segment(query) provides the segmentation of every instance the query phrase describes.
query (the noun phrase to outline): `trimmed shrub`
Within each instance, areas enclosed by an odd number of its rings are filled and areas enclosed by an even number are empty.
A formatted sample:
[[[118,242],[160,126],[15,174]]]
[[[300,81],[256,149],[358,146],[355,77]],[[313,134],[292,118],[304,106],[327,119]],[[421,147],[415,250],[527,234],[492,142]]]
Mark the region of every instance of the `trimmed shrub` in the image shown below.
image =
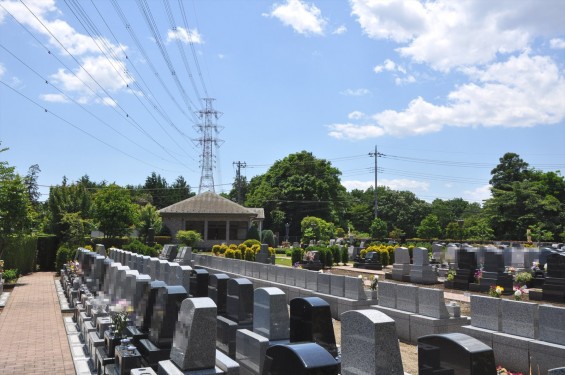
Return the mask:
[[[122,250],[127,250],[132,252],[153,257],[157,257],[162,249],[162,248],[159,244],[155,244],[153,247],[144,244],[140,241],[138,239],[134,239],[129,243],[122,246]]]
[[[389,252],[385,249],[380,249],[379,252],[381,265],[384,267],[388,266],[390,263]]]
[[[347,247],[343,246],[341,249],[341,263],[342,261],[343,265],[347,265],[347,264],[349,260],[349,256]]]
[[[235,258],[235,250],[228,249],[227,251],[226,249],[225,255],[224,253],[225,258],[231,258],[231,259]]]
[[[241,244],[247,247],[252,247],[254,245],[259,245],[259,247],[261,243],[260,242],[258,239],[247,239]]]
[[[291,251],[291,261],[293,265],[302,261],[303,257],[303,250],[300,248],[293,248]]]
[[[8,236],[0,239],[0,257],[4,260],[5,264],[4,269],[17,269],[22,274],[26,274],[35,270],[34,269],[37,249],[37,237],[29,236]]]
[[[5,269],[3,273],[3,278],[6,283],[12,283],[16,281],[18,277],[18,270],[16,269]]]
[[[268,244],[269,247],[274,247],[275,245],[275,237],[273,232],[274,231],[266,229],[268,230],[263,230],[261,234],[262,242],[263,243]]]
[[[244,259],[247,261],[255,261],[255,253],[252,249],[248,248],[244,251]],[[237,251],[239,251],[238,249]]]
[[[58,273],[63,267],[66,263],[74,258],[75,251],[72,250],[65,246],[61,246],[57,251],[56,258],[56,262],[55,266]]]
[[[335,245],[329,247],[330,252],[331,250],[333,262],[334,263],[337,265],[341,259],[339,246]]]
[[[220,252],[220,248],[221,246],[217,244],[216,244],[212,246],[212,251],[214,254],[214,255],[218,256]]]
[[[332,268],[334,260],[333,259],[333,252],[329,249],[324,249],[325,257],[324,267],[327,267]]]
[[[256,226],[252,225],[248,230],[246,238],[249,239],[253,239],[259,241],[260,241],[260,235],[258,230]]]
[[[181,243],[186,246],[193,247],[197,245],[202,239],[201,235],[198,232],[190,230],[187,231],[179,230],[176,235],[176,239]]]
[[[237,259],[242,259],[242,252],[238,249],[239,250],[234,250],[234,258]]]
[[[154,239],[155,242],[161,245],[169,244],[172,242],[172,238],[169,233],[169,235],[164,236],[166,235],[155,236]]]

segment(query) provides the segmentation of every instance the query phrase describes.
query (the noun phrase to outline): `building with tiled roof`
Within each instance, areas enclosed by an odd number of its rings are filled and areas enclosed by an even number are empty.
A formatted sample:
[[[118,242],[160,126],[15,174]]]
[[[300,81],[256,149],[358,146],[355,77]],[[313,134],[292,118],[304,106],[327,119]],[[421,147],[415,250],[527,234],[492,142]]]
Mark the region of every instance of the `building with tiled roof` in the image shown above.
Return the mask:
[[[164,223],[170,230],[173,238],[179,230],[193,230],[201,233],[204,247],[210,247],[215,244],[228,243],[239,243],[245,240],[248,229],[253,223],[257,223],[259,232],[262,228],[262,223],[264,219],[264,208],[248,208],[238,204],[211,191],[207,191],[159,210]]]

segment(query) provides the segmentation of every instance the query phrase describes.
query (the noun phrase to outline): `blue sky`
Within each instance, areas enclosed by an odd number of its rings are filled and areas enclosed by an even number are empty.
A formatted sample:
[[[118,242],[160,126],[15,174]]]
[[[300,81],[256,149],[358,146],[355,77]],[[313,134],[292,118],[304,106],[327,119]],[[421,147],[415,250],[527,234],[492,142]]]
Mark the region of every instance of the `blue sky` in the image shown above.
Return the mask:
[[[256,0],[110,1],[5,0],[0,2],[0,142],[11,149],[1,155],[23,175],[31,164],[39,164],[41,192],[47,194],[49,185],[60,184],[63,175],[73,182],[87,173],[92,180],[138,185],[154,170],[172,183],[181,174],[197,192],[200,179],[199,149],[192,140],[199,136],[194,127],[200,120],[192,113],[203,108],[203,97],[215,98],[214,107],[223,113],[218,122],[224,142],[216,153],[215,192],[229,191],[235,176],[234,161],[248,164],[241,172],[249,179],[264,172],[277,160],[303,149],[329,161],[342,172],[342,182],[348,189],[374,186],[374,159],[367,155],[378,147],[378,184],[409,191],[428,201],[458,197],[479,203],[489,197],[490,171],[505,152],[516,152],[535,169],[565,171],[565,1],[443,1],[296,0],[260,1]]]

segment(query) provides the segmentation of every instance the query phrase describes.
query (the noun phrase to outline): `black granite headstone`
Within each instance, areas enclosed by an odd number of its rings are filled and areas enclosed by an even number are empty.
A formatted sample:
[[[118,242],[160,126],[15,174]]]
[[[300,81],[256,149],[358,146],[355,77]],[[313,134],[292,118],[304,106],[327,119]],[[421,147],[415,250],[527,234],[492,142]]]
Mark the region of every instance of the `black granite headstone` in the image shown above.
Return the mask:
[[[332,321],[330,305],[325,301],[318,297],[301,297],[290,300],[290,343],[303,342],[314,342],[318,344],[328,351],[335,359],[338,355],[338,353]]]
[[[476,258],[476,254],[473,252],[468,252],[463,249],[457,252],[457,266],[456,273],[455,277],[453,281],[453,288],[461,290],[469,290],[469,283],[472,283],[474,280],[474,274],[477,267]]]
[[[240,324],[247,324],[252,323],[253,315],[254,292],[252,282],[245,278],[236,278],[227,280],[227,299],[226,301],[227,317],[232,320]]]
[[[266,354],[263,374],[268,375],[337,375],[339,372],[339,363],[322,347],[314,343],[296,343],[298,344],[274,345],[267,349]]]
[[[156,345],[160,347],[170,347],[172,343],[175,327],[182,301],[188,297],[185,289],[181,286],[167,286],[158,289],[154,306],[154,311],[152,315],[149,335],[149,339]]]
[[[154,311],[154,307],[158,290],[161,288],[167,287],[166,286],[165,282],[158,280],[151,282],[149,287],[144,293],[138,304],[135,308],[136,314],[136,324],[141,332],[148,333],[151,323],[152,316]]]
[[[420,375],[460,375],[496,375],[497,373],[493,350],[489,347],[480,341],[467,335],[458,333],[429,335],[418,338],[418,366]]]
[[[547,271],[542,291],[543,295],[542,296],[543,300],[556,302],[565,303],[565,253],[553,252],[547,256]]]
[[[200,268],[196,268],[192,270],[190,278],[190,293],[192,297],[208,297],[209,274],[207,270]]]
[[[229,279],[228,275],[221,273],[217,274],[211,274],[209,278],[208,295],[217,305],[217,313],[222,314],[226,312],[227,294],[227,283]]]

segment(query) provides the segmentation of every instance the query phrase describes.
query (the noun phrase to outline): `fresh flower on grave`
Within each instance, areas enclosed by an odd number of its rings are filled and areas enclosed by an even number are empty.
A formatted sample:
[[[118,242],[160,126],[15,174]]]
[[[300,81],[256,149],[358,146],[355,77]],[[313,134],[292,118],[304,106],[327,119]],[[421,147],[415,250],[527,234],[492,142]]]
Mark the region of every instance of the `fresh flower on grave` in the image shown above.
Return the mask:
[[[302,268],[299,262],[295,262],[293,266],[293,268]]]
[[[480,269],[478,269],[474,274],[475,281],[478,283],[482,277],[482,270]]]
[[[523,298],[524,294],[528,294],[528,291],[527,286],[514,285],[514,299],[518,301],[521,301]]]
[[[500,286],[496,286],[492,285],[489,290],[489,296],[500,298],[504,290],[504,288]]]
[[[4,270],[4,260],[0,260],[0,272],[1,274]]]
[[[531,273],[527,272],[518,272],[514,277],[514,281],[521,286],[526,284],[532,280],[532,276]]]
[[[513,267],[508,267],[507,269],[507,273],[512,274],[514,274],[516,271],[517,270]]]
[[[531,270],[535,272],[535,271],[539,271],[540,269],[540,263],[534,261],[532,264]]]
[[[496,369],[497,371],[497,375],[523,375],[522,373],[518,372],[511,372],[499,365]]]
[[[456,275],[456,271],[454,270],[449,270],[447,273],[446,280],[449,281],[453,281]]]
[[[75,274],[79,274],[81,270],[80,265],[81,264],[77,261],[71,261],[67,262],[67,267],[70,272]]]
[[[114,327],[114,338],[121,338],[125,336],[125,331],[130,313],[132,313],[133,309],[126,300],[121,299],[114,305],[110,307],[112,323]]]
[[[321,269],[317,272],[321,273],[324,273],[323,269]]]
[[[544,266],[544,271],[547,271],[547,263],[545,263]]]

